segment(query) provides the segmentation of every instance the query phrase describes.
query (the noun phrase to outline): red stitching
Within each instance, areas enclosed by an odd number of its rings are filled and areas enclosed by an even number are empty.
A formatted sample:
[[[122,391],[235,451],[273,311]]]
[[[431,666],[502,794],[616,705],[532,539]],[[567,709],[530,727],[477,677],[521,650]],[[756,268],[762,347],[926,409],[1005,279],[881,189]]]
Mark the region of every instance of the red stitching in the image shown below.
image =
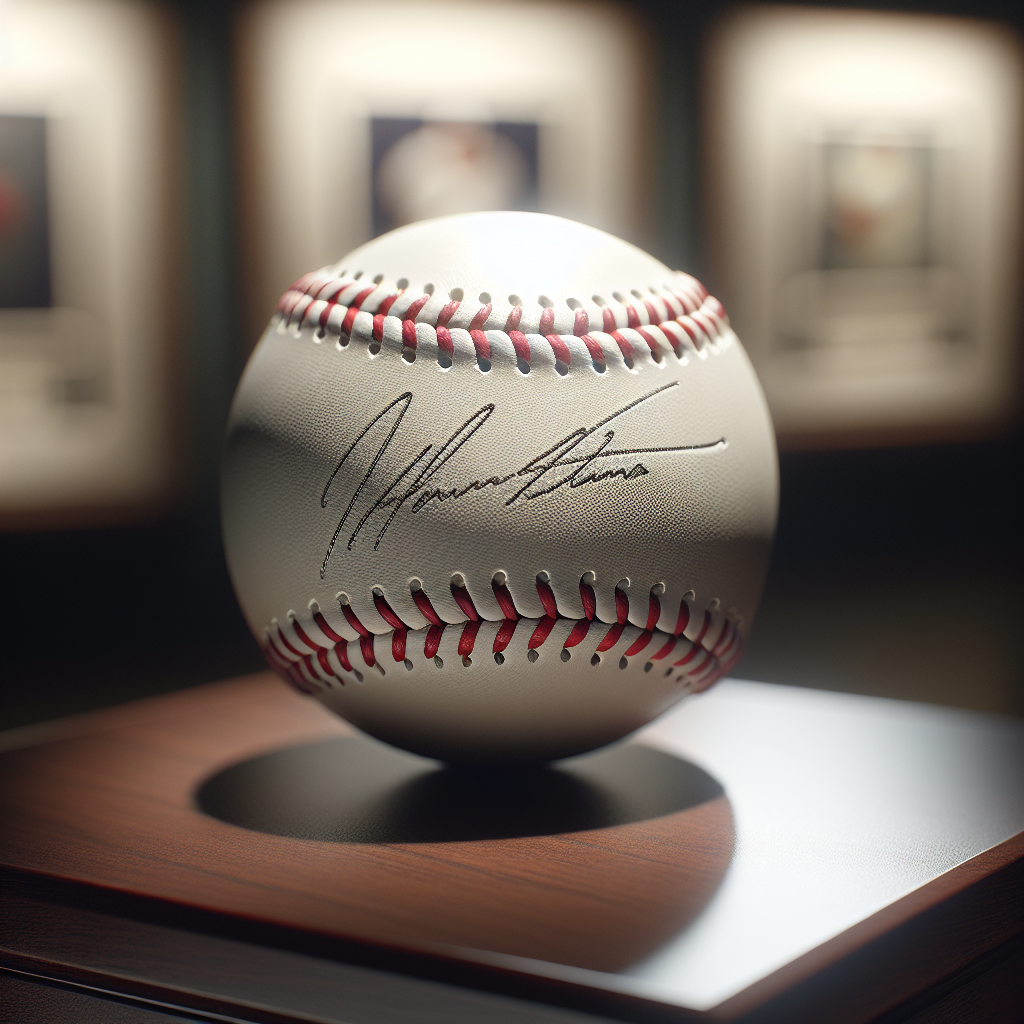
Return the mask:
[[[660,602],[657,596],[652,591],[650,598],[648,617],[646,627],[649,632],[655,629],[660,618],[661,612]]]
[[[515,607],[512,597],[506,585],[500,585],[496,582],[492,580],[492,588],[505,620],[516,620],[520,617]]]
[[[617,623],[623,625],[628,621],[629,607],[629,601],[628,597],[620,588],[616,587],[615,590],[616,615]]]
[[[538,623],[533,633],[527,647],[531,650],[535,649],[544,643],[554,626],[557,619],[551,616],[544,616]]]
[[[479,621],[480,617],[471,598],[468,591],[465,587],[457,585],[453,582],[450,587],[453,596],[460,608],[470,621]]]
[[[594,362],[604,367],[606,362],[604,352],[599,343],[589,334],[585,334],[581,336],[581,340],[586,346]]]
[[[518,358],[529,364],[531,357],[531,350],[528,342],[525,336],[517,330],[513,329],[507,332],[512,343],[515,351]]]
[[[425,657],[429,659],[435,657],[446,625],[442,624],[440,625],[432,625],[429,629],[425,640],[424,651]]]
[[[649,643],[653,636],[653,632],[645,630],[641,633],[630,647],[626,650],[625,655],[627,657],[633,656],[643,650]]]
[[[438,315],[436,327],[446,327],[451,318],[457,311],[460,305],[460,301],[453,300],[446,304]]]
[[[561,337],[553,334],[550,334],[545,336],[555,356],[556,360],[562,362],[566,367],[570,366],[571,355],[568,347]]]
[[[403,629],[407,626],[402,619],[397,615],[382,595],[373,594],[374,605],[381,616],[393,629]]]
[[[575,625],[564,643],[564,648],[570,648],[576,646],[584,640],[588,634],[591,623],[591,619],[583,619],[577,621]]]
[[[477,354],[477,358],[490,361],[491,357],[491,353],[488,340],[484,332],[478,329],[474,329],[469,332]]]
[[[425,294],[413,301],[407,309],[402,315],[403,321],[414,321],[422,309],[431,298],[431,294]]]
[[[724,306],[693,279],[681,278],[670,287],[663,284],[654,297],[621,304],[619,313],[608,304],[601,304],[602,328],[615,342],[629,367],[636,354],[635,347],[621,334],[619,319],[624,316],[627,328],[636,332],[647,346],[655,362],[662,361],[662,336],[679,360],[685,359],[683,338],[699,353],[706,342],[721,335],[728,320]],[[416,319],[433,296],[428,292],[414,299],[402,313],[390,313],[405,291],[395,291],[378,300],[375,311],[371,297],[383,289],[376,283],[358,290],[345,307],[341,297],[357,287],[357,281],[330,277],[323,271],[301,277],[284,293],[277,307],[287,324],[297,321],[301,326],[316,321],[322,338],[336,306],[345,310],[339,329],[341,335],[351,335],[358,312],[368,303],[372,313],[371,336],[378,345],[383,342],[386,317],[394,315],[400,320],[403,348],[415,350],[417,346]],[[573,317],[572,334],[584,341],[595,368],[604,373],[606,361],[601,344],[590,335],[590,314],[572,299]],[[463,303],[452,298],[440,310],[429,324],[435,331],[439,352],[454,360],[454,345],[448,325]],[[569,366],[571,351],[562,335],[554,333],[556,312],[552,305],[541,308],[538,331],[549,342],[557,361]],[[483,330],[494,309],[490,301],[474,312],[468,330],[479,360],[492,360],[491,345]],[[524,334],[519,329],[524,308],[518,304],[510,309],[504,326],[519,359],[530,362],[530,346]],[[659,327],[660,337],[645,328]],[[664,306],[664,320],[658,306]]]
[[[481,307],[474,316],[470,324],[469,330],[483,330],[487,320],[490,315],[492,308],[492,303],[488,303]]]
[[[602,653],[615,645],[618,641],[625,627],[624,624],[618,623],[611,627],[608,633],[597,647],[597,653]]]
[[[473,648],[475,644],[476,636],[482,624],[479,620],[467,622],[464,627],[459,641],[458,654],[463,657],[467,657],[472,654]]]
[[[347,652],[351,642],[340,636],[314,603],[311,607],[313,620],[324,636],[335,642],[330,648],[315,640],[290,611],[288,617],[295,639],[294,644],[276,619],[267,630],[263,652],[268,664],[302,693],[313,693],[327,685],[346,685],[330,657],[332,650],[341,668],[360,677]],[[726,673],[740,659],[743,645],[735,620],[717,620],[706,610],[697,637],[692,641],[682,635],[692,615],[685,598],[680,603],[675,635],[669,636],[649,658],[648,665],[666,659],[679,649],[681,635],[686,642],[686,653],[671,665],[684,670],[693,692],[701,692]],[[492,590],[503,616],[491,647],[500,665],[522,617],[505,582],[492,581]],[[450,583],[451,594],[467,619],[462,623],[457,652],[468,666],[483,622],[466,585]],[[380,593],[371,593],[376,611],[391,629],[390,645],[393,662],[408,664],[409,627]],[[563,660],[588,637],[597,613],[596,595],[586,576],[578,584],[585,618],[574,620],[562,646]],[[546,643],[560,617],[551,583],[538,577],[537,592],[545,613],[535,624],[527,646],[531,653]],[[429,624],[424,641],[424,657],[441,663],[437,655],[447,623],[441,620],[422,587],[410,592],[414,602]],[[655,636],[663,607],[657,593],[651,589],[646,624],[623,653],[620,664],[648,649]],[[616,620],[597,645],[595,655],[606,652],[618,644],[629,624],[629,595],[617,586],[614,591]],[[379,666],[374,643],[379,635],[368,631],[345,598],[340,608],[351,628],[357,632],[360,655],[367,667]],[[717,636],[711,646],[705,646],[708,636]],[[716,621],[722,624],[716,635],[712,629]],[[295,644],[305,646],[310,653],[302,651]]]
[[[538,594],[547,617],[554,618],[558,616],[556,600],[549,584],[545,581],[538,579],[537,584]]]
[[[402,320],[402,334],[403,346],[408,348],[415,349],[417,342],[416,326],[413,320]]]
[[[450,358],[454,358],[454,347],[450,332],[446,327],[438,327],[437,332],[438,346],[440,350],[446,353]]]
[[[425,593],[420,588],[412,593],[414,602],[419,610],[430,624],[437,626],[444,626],[443,622],[437,614]]]
[[[371,634],[360,637],[359,644],[362,657],[368,666],[373,667],[376,663],[373,646],[375,637]]]
[[[596,615],[596,597],[593,588],[581,581],[580,586],[580,593],[586,619],[593,620]]]
[[[346,619],[355,631],[364,637],[370,635],[370,631],[363,625],[349,605],[347,603],[342,605],[342,611]]]
[[[505,619],[496,634],[493,646],[493,653],[499,653],[503,652],[511,641],[518,623],[518,618],[514,619]]]
[[[393,634],[392,641],[392,655],[395,662],[403,662],[405,659],[407,636],[408,630],[405,628],[396,628]]]
[[[348,641],[343,639],[335,645],[334,651],[343,667],[346,671],[353,672],[354,670],[347,653]]]

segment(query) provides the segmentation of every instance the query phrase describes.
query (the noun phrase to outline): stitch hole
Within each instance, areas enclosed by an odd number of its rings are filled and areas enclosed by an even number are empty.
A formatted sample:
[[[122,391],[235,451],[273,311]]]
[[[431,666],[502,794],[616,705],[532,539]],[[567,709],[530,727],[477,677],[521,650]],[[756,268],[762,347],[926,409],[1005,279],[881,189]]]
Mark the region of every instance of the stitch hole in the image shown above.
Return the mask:
[[[379,354],[382,346],[380,342],[375,339],[373,339],[368,346],[368,351],[370,355],[375,356]]]
[[[359,683],[363,683],[364,679],[363,675],[358,669],[354,669],[353,674]]]
[[[511,306],[515,307],[524,305],[523,304],[521,297],[515,294],[510,294],[508,297],[508,301]]]
[[[479,302],[484,305],[491,303],[492,301],[491,295],[488,292],[484,291],[479,294],[478,299]]]
[[[358,271],[353,274],[353,280],[357,281],[361,279],[364,273],[363,269]]]
[[[599,295],[596,294],[592,296],[592,300],[597,306],[602,307],[607,304],[603,298]]]
[[[498,586],[504,586],[507,581],[507,576],[504,572],[499,570],[492,575],[492,582]]]
[[[596,361],[592,361],[592,367],[595,372],[600,374],[604,374],[607,370],[606,363]]]
[[[628,662],[626,656],[621,656],[618,666],[620,670],[625,670],[628,666]]]
[[[520,357],[517,357],[517,366],[521,374],[528,375],[531,371],[531,367],[530,363]]]
[[[350,341],[350,335],[340,334],[338,339],[336,343],[338,349],[341,350],[345,348],[349,345]]]
[[[441,350],[438,355],[438,365],[443,370],[449,370],[453,364],[451,356],[447,353]]]
[[[404,666],[408,671],[412,671],[414,667],[413,663],[410,659],[406,658],[403,662]]]
[[[315,334],[315,338],[318,342],[323,340],[323,338],[327,335],[325,330],[322,326],[318,328]]]
[[[625,303],[625,297],[619,292],[616,291],[611,294],[614,300],[620,303]]]
[[[590,660],[590,664],[595,667],[601,664],[601,659],[599,655],[595,653]]]
[[[563,377],[568,375],[569,371],[569,367],[564,363],[559,360],[556,360],[555,367],[556,372]]]
[[[384,279],[384,274],[376,274],[372,279],[372,283],[379,285]]]
[[[443,669],[444,663],[440,656],[435,656],[433,660],[435,665],[439,669]]]
[[[644,672],[649,673],[653,668],[653,662],[649,661],[644,665]]]
[[[532,664],[537,662],[539,658],[539,652],[535,649],[530,649],[527,655],[529,662]]]
[[[462,662],[463,666],[467,668],[472,667],[472,659],[470,655],[463,655]]]
[[[491,360],[478,356],[477,361],[478,367],[482,373],[489,373],[491,369]]]
[[[409,284],[408,279],[403,277],[396,282],[396,286],[401,292],[408,288]]]
[[[643,295],[639,290],[635,289],[631,289],[630,294],[639,299],[643,300]]]
[[[566,304],[570,309],[574,311],[578,309],[582,308],[582,304],[577,298],[571,297],[566,299]]]
[[[495,652],[493,656],[496,664],[500,666],[505,663],[505,659],[504,655],[500,652]]]
[[[671,676],[672,672],[672,668],[671,667],[666,670],[665,674],[665,678],[667,678]]]
[[[545,295],[539,295],[537,301],[538,305],[546,309],[555,307],[553,301]]]
[[[415,593],[422,589],[422,582],[419,578],[413,577],[408,580],[410,593]]]
[[[424,294],[433,295],[435,288],[434,283],[426,283],[423,288]]]
[[[691,602],[696,600],[695,590],[691,589],[686,591],[683,595],[683,599],[687,601],[687,602]]]
[[[407,347],[403,347],[402,358],[406,363],[414,363],[416,360],[416,349],[413,348]]]
[[[571,658],[571,652],[564,647],[560,653],[560,659],[563,663],[567,663]]]
[[[456,287],[450,290],[449,294],[449,298],[453,301],[461,302],[465,296],[462,288]]]

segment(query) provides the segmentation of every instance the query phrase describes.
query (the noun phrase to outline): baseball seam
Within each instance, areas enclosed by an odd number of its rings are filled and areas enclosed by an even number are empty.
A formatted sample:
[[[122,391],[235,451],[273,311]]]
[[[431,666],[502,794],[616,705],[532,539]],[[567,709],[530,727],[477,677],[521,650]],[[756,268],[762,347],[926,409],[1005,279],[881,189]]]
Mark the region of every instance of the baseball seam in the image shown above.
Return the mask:
[[[683,634],[691,622],[691,609],[685,598],[681,600],[675,629],[670,634],[654,627],[662,615],[658,593],[651,592],[646,627],[642,629],[629,623],[629,595],[615,587],[616,623],[608,623],[596,618],[596,598],[592,587],[584,579],[579,583],[585,618],[574,619],[558,614],[555,597],[547,581],[538,576],[537,591],[546,615],[536,620],[521,616],[504,581],[497,576],[491,584],[503,616],[493,638],[491,654],[498,665],[504,664],[508,647],[521,624],[531,631],[526,658],[536,664],[542,647],[551,639],[556,623],[562,623],[561,661],[570,661],[573,649],[584,641],[593,628],[609,627],[591,659],[592,665],[600,665],[601,655],[628,641],[618,663],[620,670],[629,667],[629,659],[647,651],[644,669],[648,673],[671,656],[682,655],[669,664],[666,677],[678,668],[677,680],[696,693],[708,688],[739,660],[743,646],[737,622],[727,618],[716,624],[710,611],[705,610],[696,636],[692,640]],[[433,661],[438,668],[445,667],[438,653],[446,628],[462,626],[457,649],[463,667],[470,667],[483,621],[465,585],[452,581],[452,595],[467,618],[458,624],[442,620],[421,587],[411,589],[414,601],[429,625],[413,631],[396,613],[378,589],[372,596],[379,615],[394,629],[389,633],[375,634],[364,626],[344,595],[340,595],[341,612],[359,638],[350,642],[329,624],[315,601],[309,603],[313,622],[304,627],[294,612],[288,612],[288,629],[275,618],[266,630],[263,650],[266,661],[296,689],[307,694],[345,685],[346,672],[362,683],[363,676],[353,659],[358,655],[365,667],[386,674],[376,645],[382,641],[395,665],[415,668],[410,656],[422,646],[424,661]],[[315,640],[313,625],[324,641]]]
[[[413,362],[421,348],[434,351],[438,364],[447,370],[459,356],[475,358],[481,370],[489,372],[496,352],[515,361],[521,373],[529,374],[534,357],[546,347],[559,375],[566,376],[574,360],[604,374],[609,365],[633,369],[636,360],[645,354],[658,364],[671,355],[683,363],[693,354],[702,357],[726,334],[729,323],[724,307],[693,278],[677,273],[677,287],[648,286],[648,296],[633,288],[630,301],[620,292],[612,293],[614,301],[592,296],[602,315],[601,330],[591,330],[590,315],[578,299],[565,299],[566,313],[543,295],[529,311],[518,296],[509,296],[510,311],[502,318],[488,292],[481,293],[476,306],[464,299],[462,289],[454,287],[441,307],[430,284],[417,296],[402,278],[394,287],[385,284],[379,275],[367,286],[360,277],[335,276],[328,269],[300,277],[284,294],[276,307],[279,327],[314,328],[319,339],[334,334],[343,348],[356,336],[364,338],[372,354],[379,351],[385,340],[401,345],[403,360]],[[572,334],[555,332],[556,320],[572,318]]]

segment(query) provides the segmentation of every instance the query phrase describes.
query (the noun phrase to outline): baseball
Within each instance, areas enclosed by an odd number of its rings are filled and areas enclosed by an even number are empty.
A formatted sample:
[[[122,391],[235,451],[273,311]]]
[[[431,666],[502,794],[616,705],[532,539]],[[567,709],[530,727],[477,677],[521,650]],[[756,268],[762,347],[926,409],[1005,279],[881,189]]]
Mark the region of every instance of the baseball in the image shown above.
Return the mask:
[[[292,685],[382,741],[444,761],[547,761],[580,753],[619,739],[722,676],[739,659],[762,586],[777,510],[777,461],[770,417],[755,374],[721,306],[694,278],[669,268],[632,245],[591,227],[546,215],[505,212],[450,216],[403,227],[361,246],[334,266],[306,275],[287,291],[243,374],[230,414],[222,476],[223,529],[230,573],[244,614],[268,661]]]

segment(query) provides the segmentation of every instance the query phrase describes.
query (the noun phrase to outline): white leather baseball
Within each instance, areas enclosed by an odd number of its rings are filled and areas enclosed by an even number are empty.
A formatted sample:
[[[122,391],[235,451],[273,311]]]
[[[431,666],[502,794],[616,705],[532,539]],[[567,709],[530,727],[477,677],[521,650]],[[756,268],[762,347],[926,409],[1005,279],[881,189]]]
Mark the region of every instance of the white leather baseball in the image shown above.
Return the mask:
[[[367,732],[397,746],[444,760],[556,759],[598,747],[637,729],[689,693],[706,688],[737,660],[759,596],[777,513],[777,462],[769,413],[753,370],[720,305],[692,277],[674,272],[632,245],[590,227],[536,213],[483,213],[442,218],[401,228],[360,247],[336,265],[301,278],[286,294],[244,373],[231,411],[222,479],[223,526],[229,567],[241,606],[270,663],[292,683]]]

